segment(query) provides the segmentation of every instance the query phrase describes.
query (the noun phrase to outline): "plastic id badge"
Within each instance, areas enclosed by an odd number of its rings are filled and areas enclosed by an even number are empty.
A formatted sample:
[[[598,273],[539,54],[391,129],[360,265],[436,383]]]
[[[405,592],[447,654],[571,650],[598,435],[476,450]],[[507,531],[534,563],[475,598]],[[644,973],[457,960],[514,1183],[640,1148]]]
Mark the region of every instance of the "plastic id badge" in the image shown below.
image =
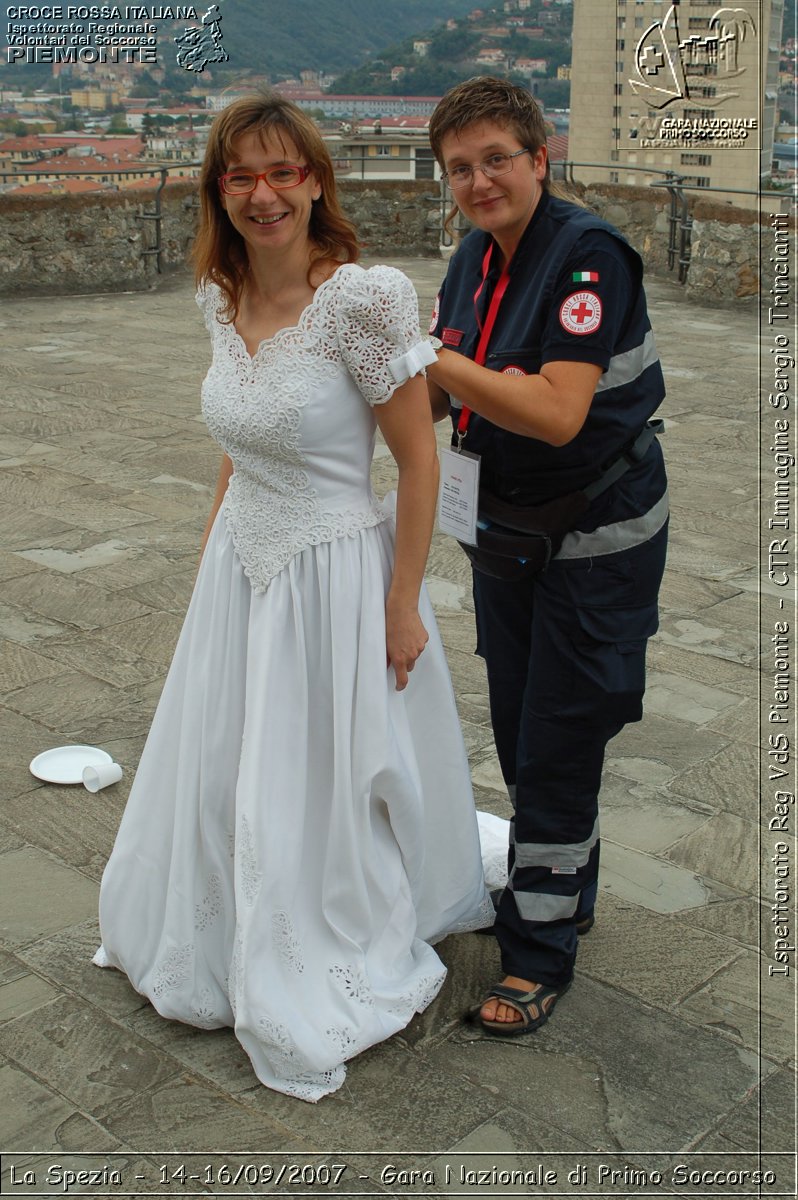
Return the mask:
[[[459,541],[469,545],[477,545],[477,521],[480,463],[480,457],[463,450],[459,452],[449,448],[442,448],[440,453],[441,473],[438,508],[438,525],[441,531],[455,537]]]

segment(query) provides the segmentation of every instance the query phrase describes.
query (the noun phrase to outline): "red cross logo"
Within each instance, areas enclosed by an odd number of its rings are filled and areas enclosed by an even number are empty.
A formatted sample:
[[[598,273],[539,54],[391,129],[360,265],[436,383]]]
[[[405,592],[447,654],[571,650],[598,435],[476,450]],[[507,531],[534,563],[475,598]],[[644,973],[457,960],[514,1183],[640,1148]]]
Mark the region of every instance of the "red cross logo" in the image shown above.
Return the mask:
[[[580,291],[570,295],[562,304],[559,313],[560,324],[566,332],[582,336],[594,332],[600,327],[602,316],[602,302],[596,293],[589,291]]]
[[[571,310],[571,315],[580,325],[589,317],[593,316],[593,309],[590,308],[583,302]]]

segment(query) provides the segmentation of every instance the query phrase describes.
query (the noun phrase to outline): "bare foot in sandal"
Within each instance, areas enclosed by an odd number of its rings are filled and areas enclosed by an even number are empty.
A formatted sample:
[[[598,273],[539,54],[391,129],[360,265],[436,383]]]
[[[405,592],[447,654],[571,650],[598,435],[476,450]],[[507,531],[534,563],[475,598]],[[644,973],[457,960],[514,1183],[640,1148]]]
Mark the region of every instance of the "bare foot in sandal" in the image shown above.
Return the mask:
[[[512,1024],[516,1023],[521,1024],[522,1020],[519,1010],[515,1006],[507,1004],[497,998],[492,997],[483,1004],[480,1010],[480,1019],[490,1021],[501,1022]],[[502,986],[514,988],[524,992],[531,992],[537,987],[537,983],[508,975],[502,982]]]
[[[531,982],[515,977],[507,977],[503,983],[493,988],[479,1010],[472,1010],[469,1020],[478,1011],[480,1024],[485,1031],[496,1036],[510,1037],[533,1032],[546,1022],[557,1001],[570,988],[570,982],[557,986]]]

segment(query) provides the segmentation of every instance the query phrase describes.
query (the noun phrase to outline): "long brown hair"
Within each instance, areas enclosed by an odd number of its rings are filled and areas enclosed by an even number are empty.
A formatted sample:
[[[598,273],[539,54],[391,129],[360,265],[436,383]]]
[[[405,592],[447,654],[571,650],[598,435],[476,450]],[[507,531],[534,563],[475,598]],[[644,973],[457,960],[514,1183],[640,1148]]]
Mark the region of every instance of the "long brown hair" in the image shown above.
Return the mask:
[[[235,142],[244,135],[254,132],[262,137],[290,138],[321,185],[321,197],[313,203],[308,232],[312,246],[311,269],[320,262],[335,264],[358,261],[359,250],[355,228],[343,213],[337,197],[333,165],[329,152],[316,125],[300,108],[270,89],[261,89],[232,103],[217,116],[211,128],[200,177],[200,221],[192,252],[198,285],[215,282],[227,297],[226,319],[235,320],[249,268],[244,240],[231,223],[222,204],[218,179],[225,171],[232,156]]]

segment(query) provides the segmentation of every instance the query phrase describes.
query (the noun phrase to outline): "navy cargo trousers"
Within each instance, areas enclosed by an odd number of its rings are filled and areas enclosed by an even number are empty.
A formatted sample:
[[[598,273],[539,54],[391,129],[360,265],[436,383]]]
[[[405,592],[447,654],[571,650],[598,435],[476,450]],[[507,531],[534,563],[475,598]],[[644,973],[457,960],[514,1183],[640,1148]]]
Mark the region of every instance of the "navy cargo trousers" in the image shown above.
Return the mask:
[[[499,904],[495,928],[505,973],[536,982],[562,986],[572,978],[576,954],[576,921],[591,913],[598,880],[599,848],[598,798],[606,745],[627,723],[641,719],[647,640],[657,629],[657,597],[664,568],[667,540],[667,523],[648,541],[620,552],[591,558],[554,559],[546,571],[532,579],[508,582],[473,571],[478,642],[476,651],[486,660],[492,724],[500,765],[515,811],[509,846],[509,882]]]

